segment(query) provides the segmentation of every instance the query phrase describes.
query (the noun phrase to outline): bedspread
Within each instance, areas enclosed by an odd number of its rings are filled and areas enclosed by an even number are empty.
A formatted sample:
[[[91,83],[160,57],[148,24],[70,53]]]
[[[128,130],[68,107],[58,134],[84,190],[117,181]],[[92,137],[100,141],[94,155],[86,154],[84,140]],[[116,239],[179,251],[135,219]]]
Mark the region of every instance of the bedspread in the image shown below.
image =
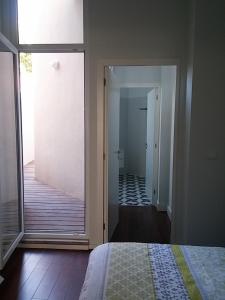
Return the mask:
[[[218,247],[185,246],[137,243],[109,243],[97,247],[92,253],[90,258],[85,280],[81,293],[80,300],[95,300],[108,299],[112,300],[127,299],[131,300],[142,299],[225,299],[225,249]]]

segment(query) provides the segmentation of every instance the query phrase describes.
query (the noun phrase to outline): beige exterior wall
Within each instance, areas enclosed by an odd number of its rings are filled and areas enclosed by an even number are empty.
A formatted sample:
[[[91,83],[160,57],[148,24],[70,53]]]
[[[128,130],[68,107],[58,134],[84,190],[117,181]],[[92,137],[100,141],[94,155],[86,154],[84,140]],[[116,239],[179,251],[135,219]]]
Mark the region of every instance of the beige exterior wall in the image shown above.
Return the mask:
[[[23,164],[25,165],[34,160],[34,109],[33,86],[33,77],[31,72],[27,72],[23,64],[21,64],[20,67],[20,71],[21,93],[22,116],[23,139]]]
[[[63,53],[49,54],[33,54],[33,81],[34,107],[35,115],[34,119],[35,149],[35,173],[37,179],[77,198],[84,199],[84,79],[83,54]]]

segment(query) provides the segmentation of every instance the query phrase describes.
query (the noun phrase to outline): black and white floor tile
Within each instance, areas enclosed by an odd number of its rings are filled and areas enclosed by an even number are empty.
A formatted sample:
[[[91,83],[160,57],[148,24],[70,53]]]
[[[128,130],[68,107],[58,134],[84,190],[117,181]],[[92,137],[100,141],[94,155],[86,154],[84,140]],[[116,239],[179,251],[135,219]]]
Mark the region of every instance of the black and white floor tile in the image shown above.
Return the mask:
[[[119,175],[119,202],[121,206],[145,206],[150,205],[152,204],[146,193],[145,186],[145,179],[144,177],[140,177],[132,174],[127,174],[125,175]]]

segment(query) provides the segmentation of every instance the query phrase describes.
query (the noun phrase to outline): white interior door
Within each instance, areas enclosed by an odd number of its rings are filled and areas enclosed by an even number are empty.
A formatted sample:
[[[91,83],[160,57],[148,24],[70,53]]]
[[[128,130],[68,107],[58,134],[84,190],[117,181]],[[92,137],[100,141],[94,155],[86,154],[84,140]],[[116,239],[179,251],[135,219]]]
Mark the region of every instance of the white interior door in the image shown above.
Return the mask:
[[[154,205],[157,201],[158,189],[158,151],[159,119],[159,103],[158,90],[159,89],[155,88],[149,92],[147,96],[147,121],[146,154],[146,191],[147,195]]]
[[[10,256],[21,239],[23,235],[23,212],[22,203],[23,199],[22,195],[21,162],[21,146],[20,116],[19,114],[20,106],[18,88],[18,54],[15,48],[4,36],[0,34],[0,269],[2,269],[7,260]]]
[[[108,128],[107,132],[108,140],[108,199],[108,240],[110,240],[115,229],[119,221],[119,136],[120,104],[120,89],[116,80],[116,78],[112,70],[106,67],[106,74],[107,106],[107,121]]]

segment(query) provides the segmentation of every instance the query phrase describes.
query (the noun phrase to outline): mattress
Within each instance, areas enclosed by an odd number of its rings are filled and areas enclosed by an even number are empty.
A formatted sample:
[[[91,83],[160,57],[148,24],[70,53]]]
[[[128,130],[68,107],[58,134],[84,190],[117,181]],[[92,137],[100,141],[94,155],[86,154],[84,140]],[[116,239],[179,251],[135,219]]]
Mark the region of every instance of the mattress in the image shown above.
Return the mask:
[[[225,248],[215,247],[185,246],[137,243],[108,243],[97,247],[90,255],[88,266],[85,279],[79,300],[89,300],[114,299],[112,300],[127,299],[132,300],[139,299],[225,299]]]

